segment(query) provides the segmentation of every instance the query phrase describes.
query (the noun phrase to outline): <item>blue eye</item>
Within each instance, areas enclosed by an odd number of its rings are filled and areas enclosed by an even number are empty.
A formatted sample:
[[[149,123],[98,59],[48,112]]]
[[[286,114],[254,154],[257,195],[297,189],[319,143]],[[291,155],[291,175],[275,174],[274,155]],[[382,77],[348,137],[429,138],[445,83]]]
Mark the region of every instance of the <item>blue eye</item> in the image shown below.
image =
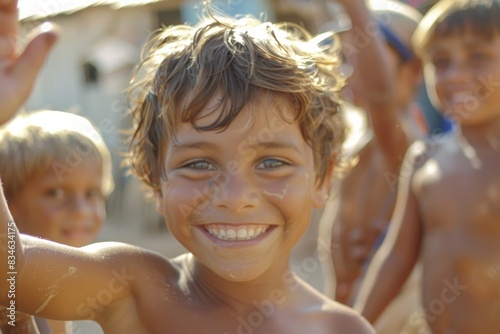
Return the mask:
[[[264,160],[257,166],[257,168],[262,169],[273,169],[282,167],[286,165],[283,161],[276,159],[270,158],[268,158]]]
[[[195,161],[190,163],[186,165],[187,168],[199,170],[215,170],[216,168],[210,163],[206,161],[202,160],[198,161]]]

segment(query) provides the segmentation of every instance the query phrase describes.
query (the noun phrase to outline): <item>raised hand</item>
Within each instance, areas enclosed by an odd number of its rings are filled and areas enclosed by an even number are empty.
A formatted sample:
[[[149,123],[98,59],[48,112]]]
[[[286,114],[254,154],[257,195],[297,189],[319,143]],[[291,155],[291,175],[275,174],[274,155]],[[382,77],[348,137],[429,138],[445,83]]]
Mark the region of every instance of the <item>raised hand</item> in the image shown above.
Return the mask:
[[[0,0],[0,126],[13,117],[28,97],[30,93],[38,73],[44,62],[47,55],[57,38],[58,33],[56,27],[50,23],[46,23],[37,28],[29,35],[30,39],[24,50],[18,50],[18,29],[17,0]]]

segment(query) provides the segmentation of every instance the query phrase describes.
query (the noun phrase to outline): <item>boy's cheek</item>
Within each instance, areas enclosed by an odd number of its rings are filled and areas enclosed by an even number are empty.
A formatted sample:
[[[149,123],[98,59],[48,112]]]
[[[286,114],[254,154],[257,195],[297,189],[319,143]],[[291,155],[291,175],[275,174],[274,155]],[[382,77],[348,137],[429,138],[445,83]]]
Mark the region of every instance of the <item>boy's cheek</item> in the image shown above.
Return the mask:
[[[329,196],[329,187],[325,186],[321,186],[317,187],[314,191],[311,197],[312,197],[312,204],[313,208],[319,209],[324,207]]]

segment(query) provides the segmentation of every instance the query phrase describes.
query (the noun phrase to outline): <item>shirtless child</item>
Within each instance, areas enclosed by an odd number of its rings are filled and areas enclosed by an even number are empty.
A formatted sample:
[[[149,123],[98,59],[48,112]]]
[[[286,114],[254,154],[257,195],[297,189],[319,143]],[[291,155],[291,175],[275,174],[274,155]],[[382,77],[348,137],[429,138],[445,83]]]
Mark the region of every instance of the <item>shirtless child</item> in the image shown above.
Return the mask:
[[[353,70],[343,94],[354,106],[348,115],[356,126],[350,137],[347,149],[354,157],[355,164],[345,176],[334,176],[335,187],[320,219],[319,251],[331,250],[331,261],[323,261],[322,265],[325,275],[325,293],[340,302],[351,306],[364,275],[364,271],[385,234],[395,202],[397,177],[403,156],[411,143],[424,137],[425,131],[419,131],[415,117],[415,96],[422,79],[420,60],[412,50],[410,41],[421,17],[417,10],[402,3],[384,0],[365,4],[365,0],[341,0],[345,12],[350,18],[353,28],[342,33],[343,51]]]
[[[82,247],[94,241],[99,233],[106,218],[105,201],[113,186],[113,180],[110,153],[98,131],[85,117],[66,112],[44,110],[20,115],[5,126],[0,128],[0,174],[9,208],[20,232],[75,247]],[[36,318],[40,334],[60,334],[73,333],[72,323]],[[17,313],[15,326],[9,326],[5,317],[0,318],[0,330],[14,334],[30,334],[21,320],[26,318]]]
[[[43,317],[63,320],[95,319],[106,333],[238,333],[247,332],[270,333],[373,333],[371,327],[358,314],[318,293],[291,272],[289,265],[290,251],[307,228],[312,208],[323,205],[328,193],[329,179],[335,164],[335,153],[343,139],[343,123],[340,116],[337,94],[342,82],[337,54],[318,52],[320,48],[308,42],[308,34],[298,27],[284,27],[247,18],[238,20],[209,18],[196,27],[178,26],[167,28],[157,35],[131,89],[135,130],[131,143],[131,162],[134,172],[148,184],[154,192],[158,208],[172,233],[191,253],[169,260],[158,254],[126,244],[102,243],[76,248],[19,234],[2,198],[0,202],[0,281],[9,278],[8,272],[15,270],[16,307],[21,311]],[[14,31],[15,2],[3,1],[0,13],[11,25],[0,25],[3,38]],[[0,107],[0,121],[9,119],[24,99],[16,96]],[[16,55],[3,51],[3,63],[15,69]],[[6,286],[0,287],[0,300],[3,305],[10,305]],[[9,246],[15,249],[15,269],[8,267]],[[6,74],[3,66],[2,89],[8,83],[11,71]]]
[[[461,334],[497,334],[500,327],[500,173],[500,95],[498,91],[500,79],[500,0],[471,1],[441,0],[425,15],[414,36],[414,45],[421,55],[425,65],[424,75],[429,92],[439,110],[456,121],[457,127],[455,132],[443,137],[417,143],[410,148],[402,167],[396,207],[387,237],[370,266],[355,306],[372,323],[399,290],[420,255],[423,266],[423,314],[414,316],[414,321],[426,321],[434,334],[456,333]]]

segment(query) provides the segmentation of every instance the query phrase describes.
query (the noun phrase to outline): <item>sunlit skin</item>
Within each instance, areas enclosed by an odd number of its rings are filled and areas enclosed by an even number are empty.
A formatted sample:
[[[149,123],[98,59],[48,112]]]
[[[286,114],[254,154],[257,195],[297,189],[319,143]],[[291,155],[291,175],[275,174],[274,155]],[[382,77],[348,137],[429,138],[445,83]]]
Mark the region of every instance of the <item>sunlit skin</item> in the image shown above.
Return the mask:
[[[113,243],[101,243],[79,248],[70,248],[23,236],[24,257],[18,261],[25,274],[17,278],[17,305],[20,310],[47,318],[56,316],[65,319],[95,319],[106,333],[199,333],[209,331],[216,333],[236,333],[246,326],[260,333],[303,333],[309,331],[316,333],[343,333],[353,330],[357,333],[371,333],[370,328],[352,312],[316,292],[292,273],[288,266],[289,252],[307,228],[312,208],[321,206],[327,198],[329,182],[317,182],[311,147],[304,141],[297,122],[291,122],[290,112],[258,103],[248,105],[225,131],[195,132],[190,124],[182,124],[176,130],[176,141],[168,144],[165,162],[166,179],[162,181],[161,191],[156,196],[159,210],[163,215],[172,234],[192,253],[172,260],[133,246]],[[266,232],[248,240],[221,240],[210,234],[208,229],[249,229],[263,227]],[[212,120],[219,115],[215,114],[203,118],[203,122]]]
[[[18,227],[20,232],[76,247],[84,246],[94,241],[101,229],[106,216],[105,209],[105,198],[102,191],[102,163],[98,158],[85,161],[63,174],[51,167],[28,180],[25,187],[9,201],[9,207]]]
[[[426,310],[426,318],[430,328],[434,334],[449,333],[465,334],[480,333],[497,333],[500,326],[499,312],[500,308],[500,176],[497,169],[500,164],[500,98],[496,91],[500,88],[500,38],[497,33],[491,41],[467,33],[463,35],[453,35],[433,40],[426,53],[426,75],[433,94],[445,114],[453,116],[458,123],[459,131],[448,136],[413,146],[403,166],[401,187],[389,240],[383,247],[384,252],[389,252],[387,257],[376,254],[376,264],[368,273],[374,275],[360,293],[365,295],[356,306],[371,321],[375,319],[384,305],[402,283],[420,253],[423,264],[423,306]],[[484,77],[488,79],[490,86],[485,85]]]
[[[16,247],[16,309],[45,318],[65,320],[93,319],[99,323],[105,333],[135,333],[139,334],[192,333],[373,333],[372,327],[355,312],[321,295],[292,273],[288,264],[290,250],[306,229],[312,209],[323,205],[328,193],[329,177],[319,180],[311,148],[304,139],[298,123],[291,120],[292,104],[284,100],[266,104],[256,94],[227,128],[197,133],[190,124],[180,124],[171,137],[165,132],[160,138],[177,138],[166,144],[161,186],[156,196],[158,206],[174,236],[192,252],[171,260],[147,250],[121,243],[101,243],[75,248],[18,233],[1,190],[0,195],[0,258],[8,258],[10,244]],[[24,89],[11,98],[10,86],[17,78],[0,71],[0,96],[10,99],[0,106],[0,125],[11,118],[36,75],[37,63],[26,62],[26,66],[33,72],[17,83]],[[0,16],[11,24],[0,24],[0,39],[15,33],[15,0],[0,1]],[[8,63],[17,68],[24,56],[9,52],[0,55],[0,65]],[[34,46],[24,52],[25,57],[43,60],[43,54]],[[204,122],[219,116],[220,111],[210,108],[211,102],[200,114],[215,113],[200,120]],[[6,284],[0,286],[0,305],[10,304]],[[10,268],[7,261],[0,261],[0,280],[5,281]],[[51,49],[49,41],[38,35],[43,50]],[[322,160],[330,166],[329,156]],[[222,239],[221,229],[227,237]]]
[[[482,125],[497,117],[500,107],[500,97],[498,93],[500,86],[499,80],[500,76],[500,68],[496,63],[500,57],[500,44],[498,34],[493,41],[468,33],[464,36],[457,36],[447,39],[441,39],[430,47],[426,59],[426,81],[428,85],[435,86],[435,91],[431,92],[431,96],[445,115],[455,119],[461,123],[463,128],[471,128]]]
[[[9,207],[19,229],[23,233],[75,247],[81,247],[89,244],[95,240],[101,229],[106,216],[105,207],[105,198],[102,191],[102,162],[97,158],[90,158],[62,173],[51,166],[44,171],[30,178],[26,183],[25,187],[9,201]],[[53,333],[63,333],[72,332],[66,328],[71,328],[71,323],[61,321],[37,319],[37,321],[47,321]],[[21,318],[18,313],[18,323]],[[46,333],[42,329],[41,334]]]
[[[341,33],[344,57],[354,70],[348,80],[342,96],[361,109],[353,112],[360,114],[367,124],[359,138],[356,152],[352,152],[355,163],[345,176],[336,180],[337,185],[325,207],[319,234],[320,250],[330,246],[333,264],[329,268],[326,264],[325,292],[336,300],[346,304],[352,304],[365,267],[370,261],[377,240],[389,224],[396,197],[397,177],[404,155],[411,142],[424,136],[424,129],[418,129],[415,119],[411,115],[413,97],[421,78],[420,61],[416,58],[404,63],[399,54],[387,44],[385,40],[374,33],[369,43],[360,44],[359,31],[365,31],[365,27],[373,23],[373,18],[361,1],[342,1],[353,23],[353,29]]]
[[[197,132],[189,124],[183,124],[176,132],[177,143],[170,144],[165,162],[168,182],[162,182],[162,193],[158,198],[160,210],[165,216],[168,226],[176,238],[198,258],[198,262],[210,268],[226,280],[251,280],[262,275],[272,268],[286,268],[288,264],[288,253],[304,232],[313,206],[320,207],[326,198],[326,186],[316,187],[312,150],[303,139],[297,124],[287,124],[273,109],[267,109],[267,115],[263,116],[264,105],[251,106],[228,127],[221,135],[214,132]],[[207,231],[208,226],[218,229],[243,226],[251,226],[256,232],[259,227],[265,231],[257,240],[239,242],[218,240]],[[202,123],[215,121],[215,114],[203,118]],[[293,116],[288,113],[287,118],[291,120]],[[276,278],[282,275],[271,274]]]
[[[54,44],[58,36],[57,28],[51,25],[46,25],[33,33],[32,39],[28,41],[26,48],[18,51],[15,37],[18,37],[17,16],[17,1],[12,1],[8,0],[0,2],[0,99],[2,102],[0,108],[0,124],[3,124],[15,115],[23,104],[30,93],[36,77],[44,62],[51,48]],[[14,328],[4,321],[9,318],[3,316],[0,325],[14,332],[26,334],[31,333],[39,333],[33,319],[18,315],[19,324]]]

